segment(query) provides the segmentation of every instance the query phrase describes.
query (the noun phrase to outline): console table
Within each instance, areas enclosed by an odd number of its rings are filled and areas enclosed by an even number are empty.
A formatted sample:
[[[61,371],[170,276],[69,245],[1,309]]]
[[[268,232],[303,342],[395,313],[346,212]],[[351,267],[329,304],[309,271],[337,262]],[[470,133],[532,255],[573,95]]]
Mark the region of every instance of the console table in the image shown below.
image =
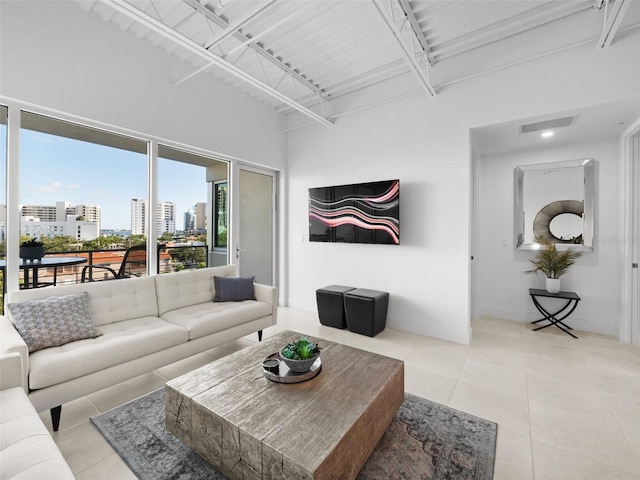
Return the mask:
[[[535,324],[546,320],[551,323],[532,329],[535,331],[543,329],[548,327],[554,325],[569,335],[577,339],[578,337],[568,330],[574,330],[568,325],[562,322],[572,314],[581,298],[574,292],[567,292],[551,293],[542,289],[529,289],[529,293],[536,308],[544,317],[530,323]],[[562,299],[567,301],[561,308],[554,312],[550,312],[538,301],[538,297],[544,297]]]

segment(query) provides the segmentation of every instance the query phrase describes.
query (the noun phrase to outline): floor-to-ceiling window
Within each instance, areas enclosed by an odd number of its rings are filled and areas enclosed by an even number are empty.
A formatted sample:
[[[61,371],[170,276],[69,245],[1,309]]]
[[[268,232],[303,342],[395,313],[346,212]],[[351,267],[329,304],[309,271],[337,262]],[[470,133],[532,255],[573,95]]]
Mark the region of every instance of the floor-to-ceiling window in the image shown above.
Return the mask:
[[[163,245],[160,273],[191,268],[201,268],[217,263],[212,260],[213,252],[223,247],[225,254],[222,264],[226,264],[226,243],[221,247],[220,215],[226,216],[227,204],[219,205],[215,192],[222,178],[226,182],[228,168],[227,163],[194,152],[159,144],[157,173],[158,183],[158,214],[156,226],[158,242]]]
[[[147,142],[137,139],[29,112],[22,112],[20,136],[20,242],[35,238],[43,242],[47,256],[83,256],[88,260],[83,264],[57,267],[55,282],[60,283],[81,281],[84,269],[84,281],[109,279],[115,276],[139,276],[147,274],[145,245],[147,228],[144,208],[136,208],[138,201],[147,195]],[[20,282],[23,287],[37,287],[51,283],[54,268],[38,268],[38,284],[28,285],[33,281],[33,272],[29,280],[24,276],[28,269],[21,268]],[[136,251],[130,249],[140,245]]]
[[[8,103],[8,107],[0,107],[0,172],[2,176],[0,195],[0,259],[3,263],[1,280],[5,289],[34,288],[57,284],[105,280],[121,276],[137,276],[238,262],[238,256],[230,256],[233,189],[229,162],[201,150],[182,146],[114,126],[106,126],[74,117]],[[11,253],[22,242],[36,239],[44,244],[46,258],[70,257],[83,259],[73,265],[54,268],[41,264],[36,268],[23,258],[3,259],[6,238]],[[262,201],[250,195],[259,204],[237,202],[237,210],[262,211]],[[269,209],[260,222],[273,225],[273,212]],[[272,251],[274,243],[262,237],[260,244]],[[260,228],[262,234],[273,235],[272,228]],[[266,254],[264,261],[271,264],[274,257]],[[252,264],[245,254],[244,263],[248,269]],[[7,220],[5,211],[16,214]],[[273,277],[273,273],[265,273],[265,279]],[[241,236],[236,232],[234,246]],[[272,191],[267,202],[273,203]]]

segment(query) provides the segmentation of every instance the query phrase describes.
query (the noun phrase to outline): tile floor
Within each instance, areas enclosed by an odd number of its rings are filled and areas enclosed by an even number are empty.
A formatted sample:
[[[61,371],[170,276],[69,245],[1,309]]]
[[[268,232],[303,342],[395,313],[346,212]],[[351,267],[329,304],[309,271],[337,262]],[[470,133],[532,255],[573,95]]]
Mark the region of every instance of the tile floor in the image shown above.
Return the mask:
[[[473,322],[473,340],[470,347],[390,329],[372,338],[320,325],[316,313],[281,307],[278,325],[264,332],[266,337],[286,328],[404,360],[406,391],[499,423],[494,479],[526,479],[640,479],[640,347],[621,344],[611,337],[578,332],[578,341],[552,327],[535,333],[528,324],[493,318],[483,318]],[[254,334],[64,405],[60,431],[52,435],[79,480],[130,479],[136,478],[89,422],[90,417],[158,388],[168,380],[257,341]],[[40,415],[50,429],[48,412]]]

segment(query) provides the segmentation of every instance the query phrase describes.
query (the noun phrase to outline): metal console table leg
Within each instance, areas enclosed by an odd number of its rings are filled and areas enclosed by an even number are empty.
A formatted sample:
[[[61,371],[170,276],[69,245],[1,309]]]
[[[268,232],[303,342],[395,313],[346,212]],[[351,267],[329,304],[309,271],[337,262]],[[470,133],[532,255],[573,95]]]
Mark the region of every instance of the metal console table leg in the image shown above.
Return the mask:
[[[544,317],[530,323],[535,324],[546,320],[551,323],[532,329],[535,331],[543,329],[551,326],[555,326],[569,335],[576,339],[579,338],[568,330],[574,330],[568,325],[562,322],[574,312],[581,298],[575,292],[568,292],[550,293],[545,290],[535,289],[530,289],[529,292],[535,307]],[[550,312],[539,302],[537,297],[559,298],[567,301],[561,308],[554,312]]]

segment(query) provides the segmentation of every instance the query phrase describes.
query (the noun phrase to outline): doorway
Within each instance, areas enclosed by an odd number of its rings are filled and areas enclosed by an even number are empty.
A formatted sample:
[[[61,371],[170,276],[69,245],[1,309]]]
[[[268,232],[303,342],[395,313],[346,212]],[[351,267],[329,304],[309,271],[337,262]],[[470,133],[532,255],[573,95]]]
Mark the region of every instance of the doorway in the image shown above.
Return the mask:
[[[622,273],[623,301],[621,329],[619,337],[623,341],[635,344],[640,344],[640,204],[640,120],[621,136],[621,149],[623,153],[622,163],[625,193],[624,197],[625,201],[624,223],[621,237],[623,262]]]
[[[239,275],[243,277],[254,276],[257,284],[276,285],[275,266],[276,200],[276,172],[239,164],[236,164],[234,170],[237,187],[234,192],[234,197],[239,208],[234,208],[234,226],[233,245],[235,249],[235,262],[238,266]]]

